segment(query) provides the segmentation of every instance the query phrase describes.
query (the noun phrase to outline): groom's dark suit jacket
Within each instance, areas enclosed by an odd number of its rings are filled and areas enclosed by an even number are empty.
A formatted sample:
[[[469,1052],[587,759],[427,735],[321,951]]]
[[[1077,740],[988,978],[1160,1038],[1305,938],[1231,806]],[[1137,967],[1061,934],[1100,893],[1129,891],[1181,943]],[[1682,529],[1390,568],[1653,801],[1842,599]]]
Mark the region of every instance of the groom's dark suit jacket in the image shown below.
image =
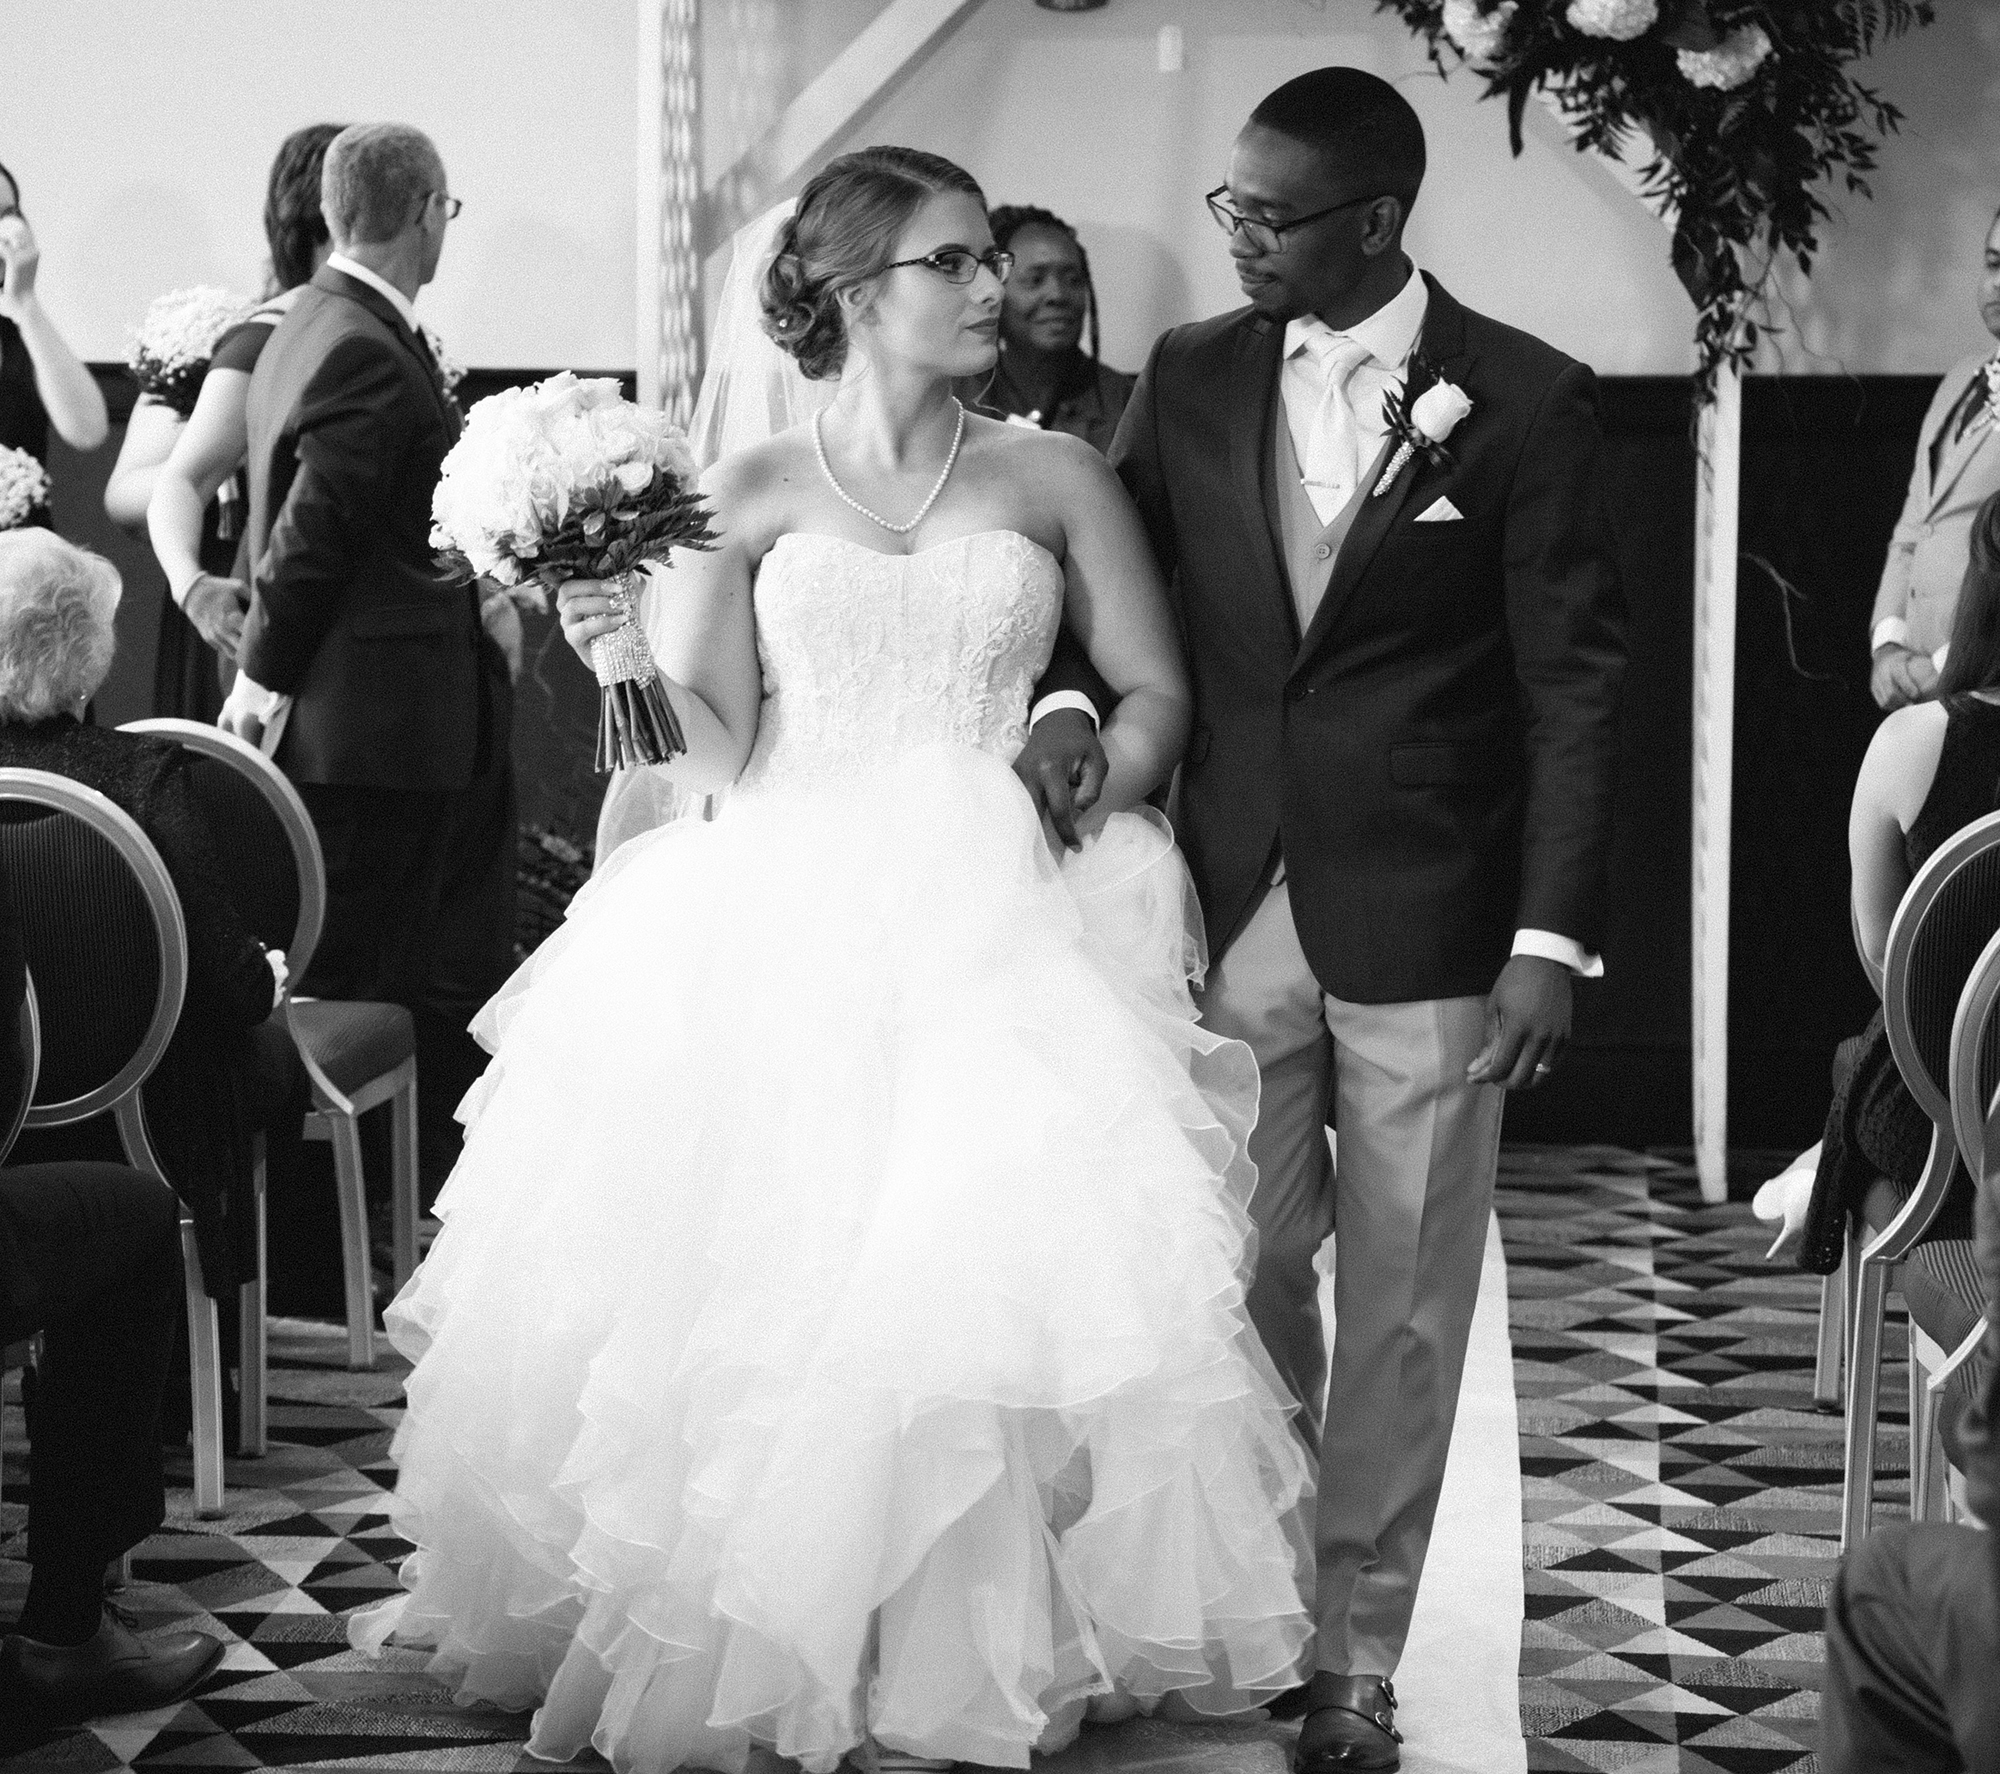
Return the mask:
[[[1195,878],[1216,956],[1248,917],[1281,849],[1306,959],[1325,990],[1349,1002],[1384,1003],[1485,994],[1521,928],[1545,929],[1597,949],[1612,805],[1618,693],[1624,667],[1623,602],[1598,486],[1599,437],[1592,372],[1532,337],[1465,309],[1433,280],[1412,387],[1436,375],[1463,388],[1473,408],[1449,439],[1450,466],[1415,459],[1385,496],[1363,496],[1309,630],[1301,636],[1284,566],[1273,477],[1284,325],[1248,309],[1166,333],[1154,347],[1111,451],[1170,581],[1193,678],[1196,726],[1181,770],[1177,830]],[[1415,521],[1442,497],[1464,515],[1456,521]]]
[[[321,268],[274,331],[257,364],[248,394],[249,546],[254,598],[244,626],[241,661],[252,680],[296,698],[276,759],[292,778],[303,783],[403,790],[458,790],[472,781],[479,730],[480,634],[475,587],[447,583],[435,564],[429,537],[432,494],[460,424],[427,351],[380,292],[332,268]]]

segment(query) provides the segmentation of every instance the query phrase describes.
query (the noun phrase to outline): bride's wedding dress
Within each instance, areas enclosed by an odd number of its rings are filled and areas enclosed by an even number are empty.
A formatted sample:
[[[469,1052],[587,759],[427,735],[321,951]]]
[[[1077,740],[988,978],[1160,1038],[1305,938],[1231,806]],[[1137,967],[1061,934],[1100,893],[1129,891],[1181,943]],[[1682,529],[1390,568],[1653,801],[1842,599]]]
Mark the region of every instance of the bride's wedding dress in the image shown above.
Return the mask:
[[[416,1363],[395,1448],[406,1595],[356,1620],[356,1643],[427,1643],[460,1695],[539,1711],[530,1748],[562,1759],[591,1741],[621,1769],[739,1768],[755,1739],[823,1774],[866,1736],[905,1751],[1020,1768],[1053,1715],[1108,1687],[1230,1711],[1299,1680],[1305,1462],[1243,1308],[1256,1072],[1248,1050],[1199,1029],[1186,985],[1200,951],[1186,873],[1156,817],[1126,814],[1059,866],[1009,765],[1060,618],[1061,567],[1024,536],[995,530],[894,557],[828,535],[788,534],[766,556],[755,590],[765,697],[754,755],[716,822],[683,822],[631,842],[480,1021],[495,1060],[466,1103],[467,1149],[439,1204],[442,1236],[388,1315],[391,1338]]]

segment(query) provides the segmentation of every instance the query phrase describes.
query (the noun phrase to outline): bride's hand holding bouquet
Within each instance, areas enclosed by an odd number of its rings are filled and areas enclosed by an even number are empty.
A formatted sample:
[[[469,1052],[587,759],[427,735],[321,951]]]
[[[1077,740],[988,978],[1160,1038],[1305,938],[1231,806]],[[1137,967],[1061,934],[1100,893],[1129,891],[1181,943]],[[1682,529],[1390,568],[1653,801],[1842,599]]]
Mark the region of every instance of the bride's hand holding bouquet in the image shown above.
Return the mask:
[[[668,762],[687,746],[635,612],[644,564],[669,565],[673,548],[710,549],[716,542],[696,486],[697,472],[684,435],[659,412],[625,401],[611,378],[580,379],[566,371],[532,387],[506,390],[473,405],[460,439],[445,459],[434,499],[432,541],[445,568],[458,577],[491,579],[528,607],[546,611],[548,591],[557,591],[566,637],[594,669],[604,693],[596,758],[599,770]]]

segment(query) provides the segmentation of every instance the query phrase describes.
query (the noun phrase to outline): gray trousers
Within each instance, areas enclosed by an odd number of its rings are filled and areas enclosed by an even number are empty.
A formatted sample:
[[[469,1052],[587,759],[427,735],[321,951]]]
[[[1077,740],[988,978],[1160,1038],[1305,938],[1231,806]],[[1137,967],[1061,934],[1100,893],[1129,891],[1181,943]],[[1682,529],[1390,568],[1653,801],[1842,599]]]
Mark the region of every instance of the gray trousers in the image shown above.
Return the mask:
[[[1263,1095],[1250,1149],[1260,1174],[1250,1208],[1260,1238],[1248,1312],[1279,1373],[1303,1406],[1300,1430],[1319,1452],[1316,1599],[1318,1669],[1341,1674],[1392,1676],[1404,1649],[1440,1492],[1479,1281],[1497,1163],[1504,1092],[1465,1081],[1466,1068],[1484,1042],[1484,997],[1379,1005],[1351,1004],[1322,993],[1300,947],[1284,882],[1278,883],[1210,971],[1200,1004],[1206,1026],[1250,1045],[1260,1065]],[[1315,1256],[1334,1228],[1335,1337],[1329,1362],[1319,1310]],[[1330,1107],[1339,1145],[1337,1176],[1325,1136]]]

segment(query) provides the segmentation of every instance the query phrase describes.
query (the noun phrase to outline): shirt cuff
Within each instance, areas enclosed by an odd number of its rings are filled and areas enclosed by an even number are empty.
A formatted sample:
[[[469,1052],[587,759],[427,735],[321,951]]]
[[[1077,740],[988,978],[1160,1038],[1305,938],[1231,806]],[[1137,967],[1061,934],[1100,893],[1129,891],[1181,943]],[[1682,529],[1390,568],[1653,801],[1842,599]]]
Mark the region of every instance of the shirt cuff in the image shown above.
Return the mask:
[[[1030,730],[1046,715],[1059,710],[1072,709],[1085,713],[1091,721],[1094,728],[1101,727],[1100,717],[1091,699],[1080,691],[1065,690],[1051,693],[1038,700],[1030,711],[1028,723]]]
[[[1529,956],[1551,960],[1562,964],[1580,978],[1602,978],[1604,969],[1601,956],[1590,952],[1573,939],[1551,932],[1534,929],[1521,929],[1516,932],[1511,951],[1512,956]]]
[[[1909,630],[1905,618],[1890,615],[1876,623],[1872,632],[1870,646],[1871,654],[1891,644],[1907,647]]]

